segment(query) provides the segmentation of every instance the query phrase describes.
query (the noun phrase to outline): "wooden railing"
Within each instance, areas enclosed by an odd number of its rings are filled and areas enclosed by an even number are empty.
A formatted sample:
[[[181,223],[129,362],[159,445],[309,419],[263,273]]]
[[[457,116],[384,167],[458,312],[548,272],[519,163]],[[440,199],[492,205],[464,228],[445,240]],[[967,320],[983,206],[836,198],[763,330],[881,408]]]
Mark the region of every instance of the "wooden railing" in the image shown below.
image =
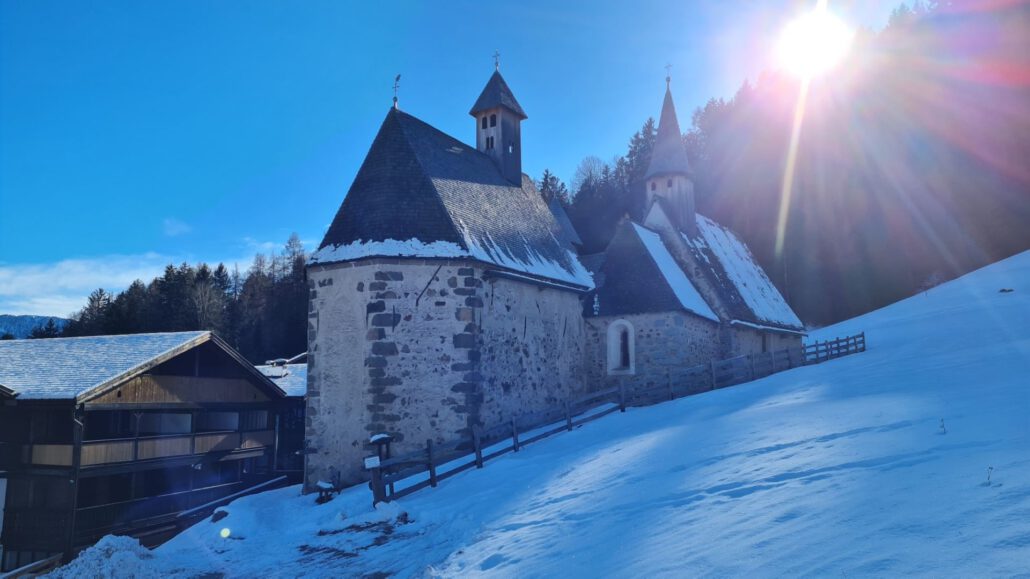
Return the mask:
[[[244,450],[274,446],[276,433],[272,430],[245,432],[239,431],[156,436],[122,439],[83,441],[81,452],[81,466],[86,467],[127,462],[203,454],[210,452]],[[71,466],[74,446],[70,444],[33,444],[29,445],[4,445],[0,449],[5,451],[5,459],[11,467],[22,465],[20,449],[25,449],[29,464],[40,466]]]
[[[627,406],[644,406],[747,382],[792,368],[816,364],[847,355],[866,351],[865,333],[778,351],[746,355],[692,367],[684,371],[687,379],[633,390],[622,385],[570,399],[560,408],[540,413],[519,415],[508,422],[484,431],[474,426],[469,437],[442,444],[427,440],[424,449],[406,455],[388,458],[377,456],[365,458],[365,466],[371,475],[370,485],[373,495],[373,504],[397,499],[427,487],[435,487],[440,481],[472,468],[483,468],[484,462],[510,452],[517,452],[525,445],[573,428],[617,411],[624,412]]]

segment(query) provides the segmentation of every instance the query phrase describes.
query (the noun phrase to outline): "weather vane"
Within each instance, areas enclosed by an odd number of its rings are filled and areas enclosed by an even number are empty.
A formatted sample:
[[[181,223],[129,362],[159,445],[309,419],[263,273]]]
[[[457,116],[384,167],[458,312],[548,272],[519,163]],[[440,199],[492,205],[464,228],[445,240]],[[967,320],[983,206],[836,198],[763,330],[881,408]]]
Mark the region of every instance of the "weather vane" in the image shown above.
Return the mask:
[[[500,53],[499,51],[495,49],[493,56],[495,63],[495,70],[499,70],[499,63]]]
[[[393,87],[394,94],[393,99],[393,105],[396,110],[398,107],[398,98],[399,82],[402,74],[396,74],[395,81]]]
[[[666,77],[667,85],[671,82],[671,70],[672,66],[671,63],[667,63],[664,68],[666,69],[667,75]]]

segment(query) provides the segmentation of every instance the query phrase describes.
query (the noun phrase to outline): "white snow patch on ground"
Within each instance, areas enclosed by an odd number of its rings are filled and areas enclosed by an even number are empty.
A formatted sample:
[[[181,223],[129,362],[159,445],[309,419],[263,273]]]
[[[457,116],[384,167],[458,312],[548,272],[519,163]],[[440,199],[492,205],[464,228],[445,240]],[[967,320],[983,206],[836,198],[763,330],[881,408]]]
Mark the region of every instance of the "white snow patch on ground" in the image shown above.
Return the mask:
[[[1030,258],[1030,251],[863,317],[821,330],[812,338],[823,339],[866,331],[869,351],[816,366],[784,372],[759,381],[610,416],[528,447],[374,511],[367,487],[351,488],[322,506],[294,487],[236,500],[223,520],[198,524],[144,558],[128,544],[131,565],[146,565],[146,574],[188,578],[218,572],[231,577],[360,576],[378,571],[400,577],[539,576],[630,577],[756,576],[886,577],[907,575],[964,577],[1026,575],[1030,562]],[[78,576],[126,576],[114,556],[91,558],[84,554],[66,573]]]

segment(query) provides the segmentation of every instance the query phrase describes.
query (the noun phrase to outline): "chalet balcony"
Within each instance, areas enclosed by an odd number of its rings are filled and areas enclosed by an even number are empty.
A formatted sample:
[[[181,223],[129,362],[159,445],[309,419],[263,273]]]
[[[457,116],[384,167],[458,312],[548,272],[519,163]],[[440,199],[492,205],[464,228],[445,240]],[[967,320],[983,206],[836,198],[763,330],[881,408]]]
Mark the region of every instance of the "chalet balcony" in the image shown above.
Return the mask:
[[[273,447],[275,440],[275,431],[265,430],[242,432],[214,432],[179,435],[167,435],[122,439],[86,441],[82,443],[81,464],[83,468],[120,463],[198,455],[216,452],[233,452]],[[32,444],[23,446],[22,456],[28,457],[28,465],[37,466],[71,467],[73,463],[73,444]]]

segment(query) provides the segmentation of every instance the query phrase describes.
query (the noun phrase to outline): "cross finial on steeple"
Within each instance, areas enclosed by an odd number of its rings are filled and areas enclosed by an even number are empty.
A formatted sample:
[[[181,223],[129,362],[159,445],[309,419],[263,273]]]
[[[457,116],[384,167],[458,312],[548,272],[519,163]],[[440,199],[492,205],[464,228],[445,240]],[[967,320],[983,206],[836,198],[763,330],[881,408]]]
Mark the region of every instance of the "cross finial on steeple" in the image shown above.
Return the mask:
[[[500,52],[497,50],[495,50],[493,56],[495,63],[495,70],[499,70],[499,66]]]
[[[666,78],[667,86],[667,89],[671,82],[671,71],[672,65],[669,63],[667,63],[664,68],[666,69],[667,74]]]
[[[393,87],[394,94],[393,99],[393,107],[398,110],[398,97],[399,81],[401,77],[401,74],[396,74],[395,81]]]

